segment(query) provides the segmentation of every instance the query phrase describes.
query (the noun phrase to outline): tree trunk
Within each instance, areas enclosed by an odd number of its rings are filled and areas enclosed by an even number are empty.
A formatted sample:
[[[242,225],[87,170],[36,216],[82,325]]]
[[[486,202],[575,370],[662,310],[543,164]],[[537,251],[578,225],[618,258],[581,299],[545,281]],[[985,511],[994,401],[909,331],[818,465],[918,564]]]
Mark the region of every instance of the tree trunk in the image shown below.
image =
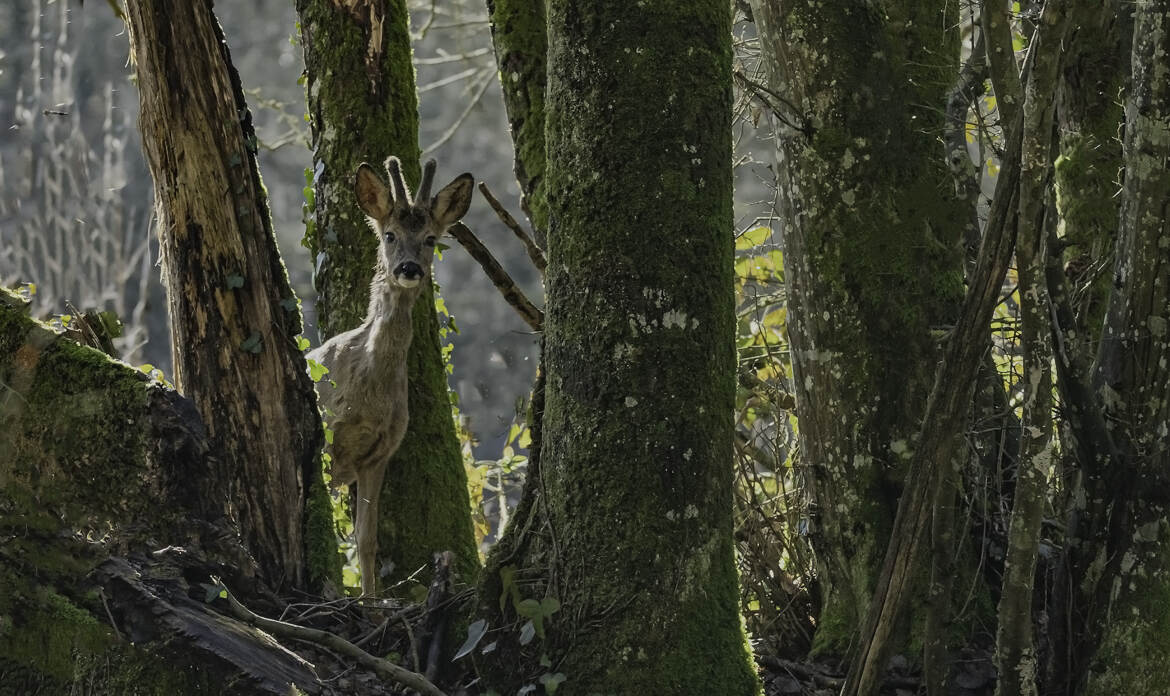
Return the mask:
[[[515,149],[514,171],[522,193],[521,204],[534,228],[537,244],[545,249],[548,218],[547,203],[543,188],[546,170],[545,115],[544,108],[547,74],[546,62],[547,46],[547,26],[544,0],[487,0],[491,23],[493,41],[503,95]]]
[[[559,0],[549,4],[547,135],[550,254],[545,344],[546,390],[540,470],[528,480],[525,501],[494,555],[480,598],[495,630],[498,651],[484,658],[492,687],[510,693],[528,683],[563,680],[572,693],[758,694],[739,619],[731,530],[733,367],[732,241],[730,154],[730,18],[727,4],[716,0],[657,3],[652,7],[611,0],[585,7]],[[534,642],[524,644],[526,617]],[[545,654],[553,667],[540,666]]]
[[[802,457],[811,469],[815,512],[813,541],[824,600],[813,651],[843,655],[868,606],[902,486],[940,354],[931,329],[953,326],[963,291],[962,251],[964,224],[970,217],[963,198],[955,195],[938,135],[946,126],[942,106],[958,73],[957,6],[948,2],[886,3],[884,16],[855,4],[827,7],[752,0],[769,91],[784,100],[775,102],[780,216],[782,221],[789,332]],[[955,490],[950,477],[940,492]]]
[[[317,306],[318,325],[323,339],[357,326],[366,316],[377,243],[356,203],[352,181],[358,164],[365,160],[380,165],[390,154],[400,157],[409,185],[416,186],[419,178],[418,113],[407,12],[404,0],[360,0],[344,3],[333,0],[298,0],[314,151],[312,217],[304,239],[317,258],[314,281],[320,295]],[[409,355],[409,425],[405,439],[389,465],[381,498],[379,520],[379,549],[394,566],[387,582],[407,577],[421,567],[430,568],[433,554],[447,549],[457,553],[456,569],[464,580],[472,580],[480,568],[471,520],[466,475],[452,419],[432,288],[423,291],[412,313],[413,335]],[[459,162],[439,163],[447,171],[459,168]]]
[[[1088,503],[1076,539],[1097,555],[1076,569],[1073,612],[1086,616],[1083,642],[1074,655],[1073,675],[1082,679],[1078,693],[1164,694],[1170,687],[1170,611],[1170,518],[1166,509],[1170,484],[1170,330],[1170,217],[1170,170],[1170,80],[1165,49],[1170,38],[1170,6],[1165,1],[1135,5],[1131,84],[1125,107],[1124,157],[1125,167],[1113,284],[1095,375],[1095,386],[1117,452],[1114,457],[1086,463],[1085,492]]]
[[[216,452],[236,474],[231,497],[246,544],[258,560],[266,578],[276,587],[303,588],[323,580],[336,554],[318,557],[311,572],[306,555],[305,510],[310,491],[321,492],[319,454],[323,439],[314,391],[296,340],[301,330],[301,314],[278,253],[255,157],[256,139],[237,76],[208,0],[180,4],[157,0],[128,3],[128,21],[141,98],[141,131],[155,185],[163,275],[168,292],[176,386],[196,402]],[[331,534],[327,528],[310,531],[309,538]]]

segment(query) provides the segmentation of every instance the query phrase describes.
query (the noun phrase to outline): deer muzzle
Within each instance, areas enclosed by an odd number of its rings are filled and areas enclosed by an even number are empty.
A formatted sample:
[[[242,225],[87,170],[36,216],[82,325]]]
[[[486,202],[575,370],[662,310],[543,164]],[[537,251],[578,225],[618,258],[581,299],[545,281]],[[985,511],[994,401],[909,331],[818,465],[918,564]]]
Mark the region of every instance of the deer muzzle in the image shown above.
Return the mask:
[[[422,280],[425,274],[424,270],[418,263],[411,261],[404,261],[394,268],[393,275],[396,283],[404,287],[414,287]]]

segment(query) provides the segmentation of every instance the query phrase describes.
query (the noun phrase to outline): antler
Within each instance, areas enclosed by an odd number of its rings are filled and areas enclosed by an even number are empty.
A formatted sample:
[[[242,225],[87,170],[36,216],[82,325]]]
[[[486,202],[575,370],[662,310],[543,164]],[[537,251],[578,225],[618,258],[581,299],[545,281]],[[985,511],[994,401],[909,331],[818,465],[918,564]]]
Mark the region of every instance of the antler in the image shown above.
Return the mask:
[[[386,160],[385,165],[392,185],[394,190],[395,207],[408,207],[412,204],[403,176],[399,159],[395,156],[391,156]]]
[[[415,204],[426,206],[429,202],[430,196],[430,192],[436,168],[436,162],[433,158],[425,162],[420,185],[415,196]]]

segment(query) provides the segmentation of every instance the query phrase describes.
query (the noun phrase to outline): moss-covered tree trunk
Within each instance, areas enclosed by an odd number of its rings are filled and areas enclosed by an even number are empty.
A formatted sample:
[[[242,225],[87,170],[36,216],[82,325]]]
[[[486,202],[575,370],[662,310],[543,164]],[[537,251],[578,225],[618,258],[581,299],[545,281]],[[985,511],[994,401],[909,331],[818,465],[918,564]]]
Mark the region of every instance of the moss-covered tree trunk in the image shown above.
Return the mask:
[[[545,0],[487,0],[493,43],[505,105],[515,149],[514,169],[522,194],[521,204],[534,228],[538,245],[544,248],[546,244],[547,202],[544,193],[546,163],[545,122],[544,105],[547,75],[547,40]]]
[[[907,461],[911,458],[940,351],[931,329],[952,326],[963,290],[962,235],[969,215],[956,191],[937,137],[945,128],[943,106],[958,75],[957,5],[943,1],[883,3],[881,11],[859,2],[821,5],[754,0],[752,4],[771,93],[776,94],[779,195],[788,290],[788,323],[802,458],[812,471],[814,541],[824,602],[814,645],[815,651],[843,654],[866,611],[895,512]]]
[[[547,170],[549,271],[545,342],[546,394],[540,467],[527,483],[526,500],[492,558],[480,595],[499,650],[481,659],[491,685],[506,694],[537,682],[560,681],[567,693],[754,694],[758,692],[738,614],[732,539],[731,465],[734,349],[733,342],[729,7],[719,0],[636,4],[613,0],[588,5],[556,0],[548,6]],[[532,619],[533,641],[524,645],[526,618]]]
[[[1124,157],[1125,169],[1111,292],[1094,378],[1097,397],[1105,412],[1114,449],[1113,455],[1084,463],[1086,510],[1071,542],[1094,554],[1075,567],[1073,615],[1084,617],[1084,633],[1073,654],[1074,693],[1095,694],[1118,693],[1152,695],[1170,692],[1170,513],[1166,494],[1170,487],[1170,315],[1170,133],[1170,63],[1165,50],[1170,41],[1170,3],[1138,3],[1135,8],[1131,81],[1125,104]]]
[[[323,339],[357,326],[366,316],[377,243],[356,203],[352,181],[359,162],[381,163],[392,154],[401,159],[409,185],[416,185],[420,174],[417,99],[405,0],[298,0],[314,151],[312,219],[304,240],[316,257],[314,281],[319,294],[317,308],[318,326]],[[413,337],[409,354],[409,429],[387,470],[379,518],[379,548],[394,567],[386,581],[402,578],[431,563],[434,552],[452,550],[458,557],[457,569],[466,580],[475,577],[479,564],[470,515],[466,476],[451,414],[432,288],[423,290],[413,312]],[[460,170],[459,162],[439,163],[442,171]]]
[[[323,438],[315,397],[297,341],[301,328],[300,311],[277,250],[266,199],[255,159],[256,139],[241,88],[209,0],[178,3],[160,0],[128,3],[127,13],[141,99],[141,126],[144,147],[155,183],[161,262],[168,296],[176,386],[197,404],[216,452],[236,474],[230,497],[246,543],[272,586],[304,588],[324,575],[321,568],[310,577],[304,531],[306,498],[320,478],[319,453]]]

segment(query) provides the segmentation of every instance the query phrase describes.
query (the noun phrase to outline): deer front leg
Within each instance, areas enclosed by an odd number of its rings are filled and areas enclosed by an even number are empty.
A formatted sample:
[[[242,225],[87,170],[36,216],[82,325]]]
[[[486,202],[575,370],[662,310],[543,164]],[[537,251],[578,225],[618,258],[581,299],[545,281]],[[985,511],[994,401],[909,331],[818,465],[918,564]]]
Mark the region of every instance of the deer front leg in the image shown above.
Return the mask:
[[[361,573],[361,588],[364,595],[375,594],[379,572],[377,561],[378,539],[377,529],[379,502],[385,468],[384,464],[376,467],[359,468],[357,472],[357,481],[355,525],[359,566]]]

